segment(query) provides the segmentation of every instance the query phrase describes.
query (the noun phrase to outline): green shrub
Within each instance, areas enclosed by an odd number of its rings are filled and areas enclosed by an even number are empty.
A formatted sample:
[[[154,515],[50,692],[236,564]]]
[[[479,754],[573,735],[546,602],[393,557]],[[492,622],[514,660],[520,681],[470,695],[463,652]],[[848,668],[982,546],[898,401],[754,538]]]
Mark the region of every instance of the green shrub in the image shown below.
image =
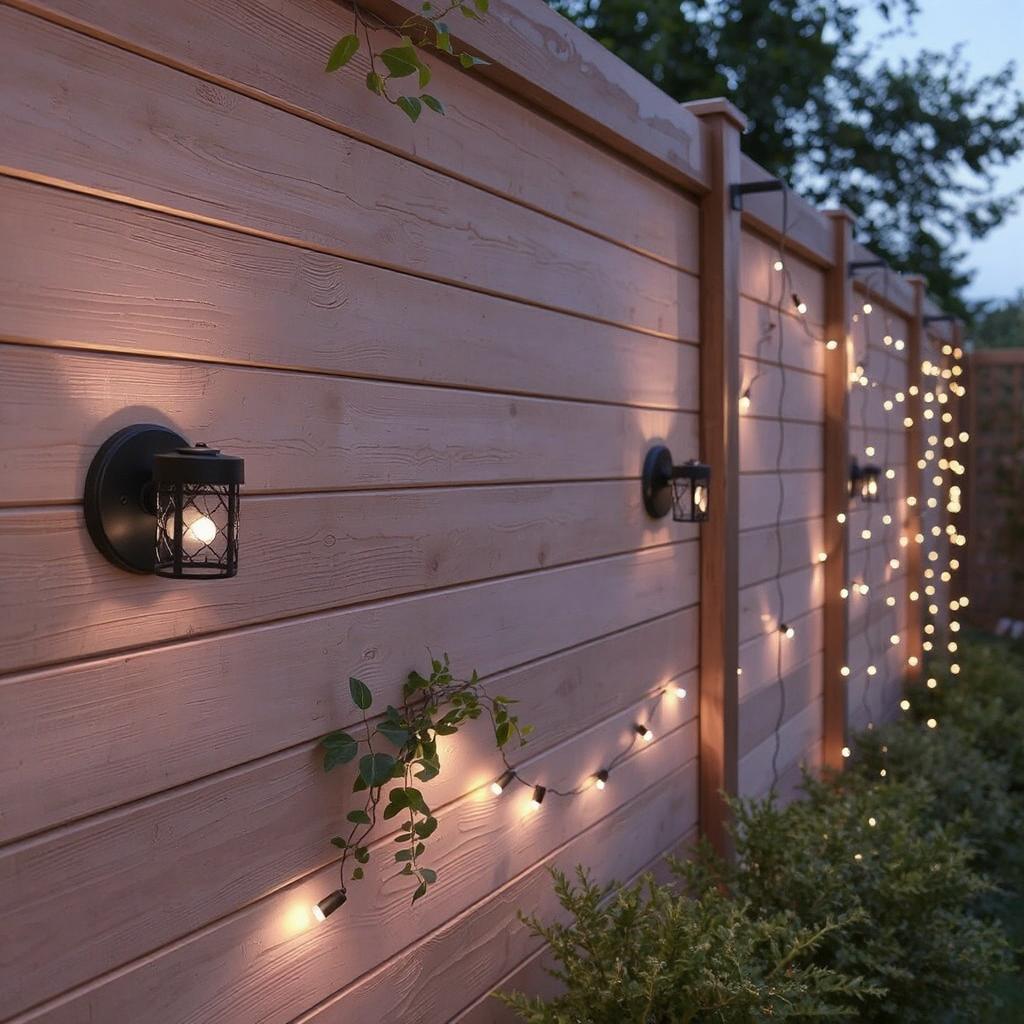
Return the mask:
[[[796,1017],[815,1019],[851,1015],[859,999],[880,994],[851,974],[815,963],[819,947],[829,941],[847,918],[825,918],[805,928],[786,910],[764,915],[710,887],[695,899],[671,885],[657,885],[649,875],[630,887],[616,891],[595,885],[581,868],[575,885],[556,872],[554,885],[570,923],[545,925],[534,918],[526,918],[535,934],[546,939],[560,967],[551,973],[564,984],[565,992],[549,1003],[514,992],[498,996],[529,1024],[735,1024]]]
[[[721,875],[735,897],[758,914],[792,913],[801,927],[814,928],[820,921],[844,919],[843,927],[830,931],[815,948],[814,963],[844,975],[864,977],[872,987],[886,989],[885,999],[869,1001],[857,1013],[862,1021],[934,1022],[940,1020],[972,1020],[991,1003],[989,986],[1009,965],[1007,943],[1000,927],[977,916],[979,900],[993,888],[972,866],[973,852],[952,829],[930,822],[930,793],[917,785],[832,785],[807,780],[807,798],[781,808],[771,800],[735,804],[737,861]],[[717,865],[705,859],[688,869],[692,879],[707,887]]]

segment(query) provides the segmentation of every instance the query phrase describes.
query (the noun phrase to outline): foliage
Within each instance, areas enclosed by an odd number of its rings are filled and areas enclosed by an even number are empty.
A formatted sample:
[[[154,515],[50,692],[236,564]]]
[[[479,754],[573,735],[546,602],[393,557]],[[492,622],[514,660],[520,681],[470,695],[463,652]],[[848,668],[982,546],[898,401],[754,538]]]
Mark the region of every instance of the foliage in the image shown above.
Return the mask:
[[[402,111],[412,122],[416,122],[425,108],[442,115],[446,112],[441,100],[425,91],[432,77],[431,68],[422,60],[421,52],[437,51],[457,59],[464,70],[489,63],[465,51],[457,51],[453,48],[451,28],[445,19],[457,12],[464,18],[478,20],[489,11],[489,0],[472,0],[468,3],[452,0],[439,8],[427,0],[422,3],[420,16],[411,16],[395,25],[374,15],[368,15],[357,2],[353,4],[354,31],[338,40],[327,59],[325,70],[330,74],[347,66],[364,45],[367,51],[370,68],[365,79],[367,89]],[[373,27],[391,30],[400,37],[399,45],[377,50],[370,32]],[[412,95],[405,92],[394,93],[391,87],[404,88],[397,83],[415,75],[420,95]],[[361,43],[359,36],[360,29],[364,35]]]
[[[511,698],[486,694],[475,671],[467,681],[454,678],[447,653],[442,660],[432,659],[429,678],[412,671],[404,684],[401,706],[387,705],[382,717],[372,725],[366,714],[373,706],[371,690],[358,678],[349,679],[350,696],[363,719],[359,738],[341,729],[322,737],[325,772],[360,758],[352,792],[361,795],[362,807],[349,811],[346,818],[351,825],[347,835],[334,837],[330,842],[342,851],[339,868],[343,893],[348,879],[361,880],[371,856],[369,840],[377,825],[400,815],[404,818],[394,841],[400,845],[393,857],[402,874],[416,880],[412,902],[422,897],[437,878],[437,871],[422,865],[420,859],[438,824],[416,782],[427,783],[442,771],[436,737],[455,735],[464,723],[488,715],[499,750],[515,739],[522,745],[532,729],[510,713]],[[383,790],[390,785],[386,803]]]
[[[975,345],[980,348],[1024,347],[1024,288],[1011,298],[977,303],[971,310],[973,324],[971,338]]]
[[[845,0],[549,0],[553,5],[679,102],[721,95],[733,101],[751,122],[743,149],[772,173],[788,179],[814,203],[840,204],[854,213],[862,239],[896,268],[923,273],[943,307],[962,314],[968,312],[958,296],[971,277],[962,267],[962,239],[982,237],[1012,213],[1017,196],[996,194],[994,172],[1024,150],[1024,99],[1014,87],[1012,64],[994,74],[972,77],[961,48],[948,53],[922,52],[912,60],[877,62],[860,30],[861,5]],[[889,24],[889,33],[911,26],[918,0],[872,0]]]
[[[738,1024],[764,1019],[843,1016],[843,1006],[877,993],[859,979],[815,963],[816,952],[846,919],[825,919],[809,927],[800,926],[787,911],[754,917],[744,903],[730,899],[712,887],[694,900],[673,886],[656,884],[651,875],[620,891],[596,885],[581,868],[575,886],[561,873],[555,873],[555,888],[571,923],[546,925],[534,918],[526,919],[533,932],[547,941],[560,967],[554,974],[565,985],[565,993],[549,1003],[517,993],[504,993],[500,998],[530,1024],[602,1024],[692,1022]]]
[[[914,785],[863,783],[855,777],[849,785],[807,781],[807,797],[782,808],[772,800],[736,803],[737,862],[733,868],[721,868],[721,876],[735,896],[760,914],[793,913],[799,926],[813,928],[819,922],[846,915],[843,927],[828,934],[817,948],[814,962],[819,966],[865,978],[873,987],[886,990],[886,998],[868,1003],[859,1010],[859,1019],[871,1022],[932,1022],[940,1019],[970,1021],[991,1003],[990,983],[1008,968],[1008,953],[1002,929],[980,916],[981,899],[994,888],[973,866],[974,852],[955,830],[931,823],[928,795]]]

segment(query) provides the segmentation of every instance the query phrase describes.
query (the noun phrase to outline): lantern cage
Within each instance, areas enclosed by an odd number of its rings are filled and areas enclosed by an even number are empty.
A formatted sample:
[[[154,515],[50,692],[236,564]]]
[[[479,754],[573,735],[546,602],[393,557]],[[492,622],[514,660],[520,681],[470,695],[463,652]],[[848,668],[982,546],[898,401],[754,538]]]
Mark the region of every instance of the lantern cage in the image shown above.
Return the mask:
[[[192,446],[177,433],[156,424],[137,424],[118,431],[101,446],[88,469],[84,498],[84,513],[90,536],[102,554],[117,567],[129,571],[183,579],[215,579],[232,577],[237,573],[239,490],[244,478],[244,461],[199,444]]]
[[[675,522],[702,522],[707,520],[709,511],[710,467],[696,460],[691,460],[681,465],[674,465],[669,449],[664,446],[654,446],[647,453],[643,469],[642,484],[644,503],[648,514],[655,518],[664,517],[670,510]]]
[[[156,497],[156,545],[155,574],[169,578],[208,579],[229,578],[237,575],[239,488],[243,480],[243,460],[198,444],[192,447],[186,446],[155,456],[153,478]]]
[[[872,464],[861,465],[855,457],[851,462],[849,491],[851,499],[858,495],[864,503],[876,503],[880,501],[880,490],[881,470],[879,466]]]

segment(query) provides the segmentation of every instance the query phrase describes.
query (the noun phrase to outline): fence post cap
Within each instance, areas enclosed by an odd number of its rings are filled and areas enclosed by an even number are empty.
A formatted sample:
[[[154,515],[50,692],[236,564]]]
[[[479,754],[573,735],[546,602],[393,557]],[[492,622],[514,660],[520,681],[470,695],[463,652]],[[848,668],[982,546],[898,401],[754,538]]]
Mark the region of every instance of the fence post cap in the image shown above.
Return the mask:
[[[748,125],[748,119],[731,101],[723,97],[718,97],[684,102],[680,106],[699,118],[715,115],[721,115],[733,123],[741,132],[745,131]]]

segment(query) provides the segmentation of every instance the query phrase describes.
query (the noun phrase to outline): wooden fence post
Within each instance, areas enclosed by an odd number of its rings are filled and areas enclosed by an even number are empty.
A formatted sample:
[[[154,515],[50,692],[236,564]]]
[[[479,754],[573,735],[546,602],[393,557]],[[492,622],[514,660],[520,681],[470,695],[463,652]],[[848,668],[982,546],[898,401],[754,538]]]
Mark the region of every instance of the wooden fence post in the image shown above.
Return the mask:
[[[700,286],[701,388],[700,422],[702,457],[712,467],[711,516],[701,529],[700,680],[700,819],[702,832],[723,856],[731,854],[727,806],[722,796],[736,794],[738,781],[738,666],[739,422],[739,304],[740,214],[731,206],[730,185],[740,181],[740,134],[746,123],[739,111],[724,98],[685,104],[687,109],[702,119],[709,158],[711,190],[701,198]]]
[[[912,422],[906,433],[905,465],[906,479],[906,495],[916,497],[916,503],[905,508],[904,530],[910,541],[907,547],[907,652],[906,681],[909,686],[920,682],[923,664],[923,606],[926,602],[923,592],[922,560],[922,546],[914,539],[922,533],[923,474],[917,464],[922,455],[922,397],[919,389],[916,395],[910,393],[911,386],[921,384],[921,358],[924,329],[923,324],[926,280],[918,275],[908,275],[906,279],[914,289],[913,313],[909,321],[907,344],[907,374],[906,415]],[[912,591],[918,594],[917,601],[909,599]],[[916,665],[910,666],[910,658],[916,659]]]
[[[849,585],[848,521],[840,522],[838,516],[849,514],[849,364],[852,283],[848,270],[852,240],[852,216],[845,210],[828,211],[834,231],[833,264],[826,277],[826,340],[838,342],[825,352],[824,483],[824,549],[828,555],[824,570],[823,735],[823,765],[835,771],[843,766],[842,750],[847,745],[847,684],[841,670],[848,662],[848,604],[840,592]]]

